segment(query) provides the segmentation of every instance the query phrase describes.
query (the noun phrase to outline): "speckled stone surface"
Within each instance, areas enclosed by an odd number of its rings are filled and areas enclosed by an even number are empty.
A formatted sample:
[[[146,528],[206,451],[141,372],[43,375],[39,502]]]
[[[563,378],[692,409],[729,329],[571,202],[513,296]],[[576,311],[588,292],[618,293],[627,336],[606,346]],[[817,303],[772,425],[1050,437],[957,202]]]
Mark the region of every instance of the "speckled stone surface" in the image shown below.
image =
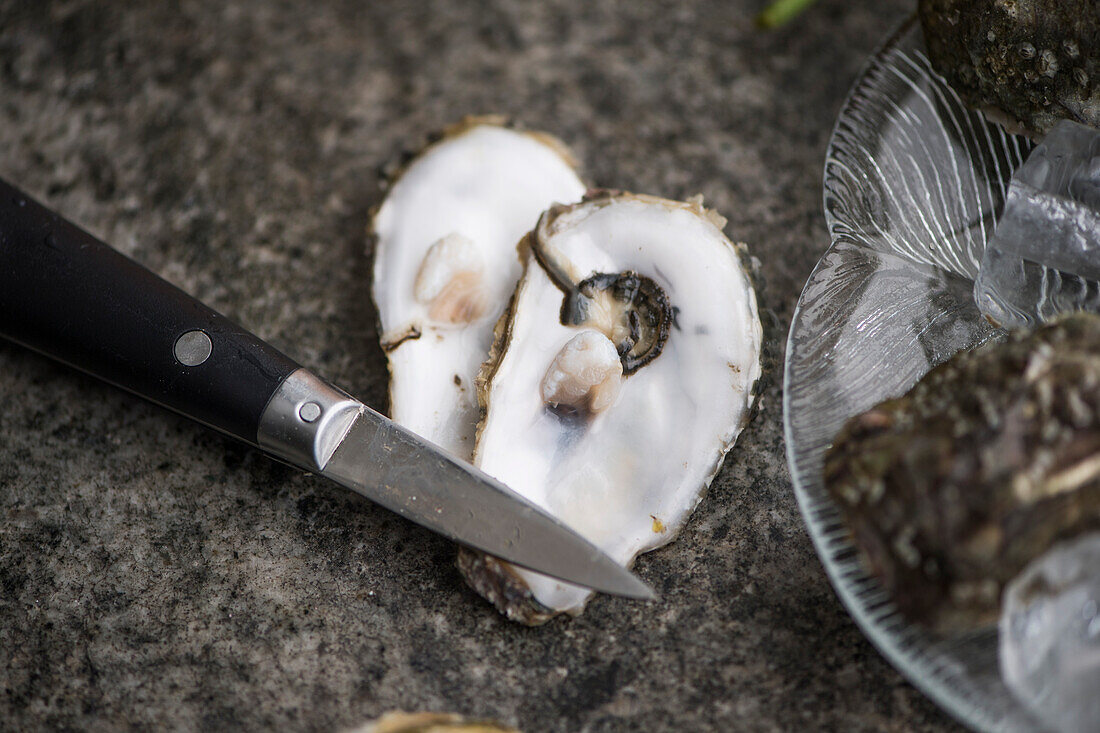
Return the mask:
[[[640,560],[637,570],[662,593],[654,604],[599,597],[582,617],[528,630],[508,623],[463,585],[453,568],[453,546],[363,500],[4,342],[0,345],[0,728],[138,728],[339,730],[393,708],[449,710],[496,718],[531,731],[934,730],[954,725],[873,651],[836,600],[797,513],[784,458],[777,373],[764,405],[679,541]],[[368,293],[367,210],[379,200],[376,171],[429,132],[468,113],[501,112],[557,134],[574,147],[593,183],[676,197],[702,193],[762,261],[768,300],[785,330],[801,287],[827,240],[820,206],[822,157],[835,114],[864,59],[908,10],[909,3],[824,0],[804,19],[777,33],[760,33],[749,21],[762,0],[678,2],[273,2],[236,0],[99,2],[0,0],[0,174],[376,406],[385,408],[385,370]]]

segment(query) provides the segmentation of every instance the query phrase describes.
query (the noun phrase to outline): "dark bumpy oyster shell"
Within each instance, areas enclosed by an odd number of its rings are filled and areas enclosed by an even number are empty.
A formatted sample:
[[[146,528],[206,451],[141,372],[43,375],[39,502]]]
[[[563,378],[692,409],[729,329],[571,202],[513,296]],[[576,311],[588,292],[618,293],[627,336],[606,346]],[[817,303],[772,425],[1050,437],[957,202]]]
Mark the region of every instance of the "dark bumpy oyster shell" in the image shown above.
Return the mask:
[[[1008,127],[1042,135],[1063,117],[1100,128],[1100,4],[1095,0],[919,0],[919,15],[932,64],[971,106],[982,109]]]
[[[882,403],[846,423],[826,457],[825,480],[871,572],[879,577],[904,616],[923,626],[942,631],[972,628],[996,622],[1003,586],[1054,542],[1100,527],[1100,315],[1076,314],[1030,332],[1016,332],[1003,341],[958,355],[929,373],[906,395]]]

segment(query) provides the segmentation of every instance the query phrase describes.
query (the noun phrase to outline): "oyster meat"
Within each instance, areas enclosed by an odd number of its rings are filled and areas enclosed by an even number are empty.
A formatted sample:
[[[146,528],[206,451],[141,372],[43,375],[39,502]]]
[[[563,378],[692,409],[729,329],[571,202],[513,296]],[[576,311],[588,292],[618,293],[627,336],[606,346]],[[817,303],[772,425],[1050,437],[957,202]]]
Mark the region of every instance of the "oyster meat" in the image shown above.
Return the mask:
[[[390,368],[390,412],[394,420],[462,458],[470,459],[479,415],[474,380],[492,342],[493,327],[504,308],[520,274],[515,246],[549,205],[580,200],[585,188],[564,145],[547,135],[508,129],[496,118],[471,118],[452,128],[409,163],[391,185],[372,223],[376,239],[373,294],[379,313],[381,338]]]
[[[1033,330],[1012,332],[1006,340],[960,354],[932,370],[904,396],[886,401],[851,419],[840,432],[825,459],[825,484],[838,505],[870,572],[879,577],[900,611],[913,622],[940,631],[965,630],[996,623],[1004,586],[1055,543],[1100,527],[1100,316],[1080,312]]]
[[[759,375],[762,333],[754,290],[742,263],[743,251],[722,234],[722,220],[697,202],[686,203],[624,193],[601,192],[579,204],[551,208],[521,245],[524,271],[477,384],[485,416],[480,423],[474,463],[563,521],[626,566],[640,553],[668,543],[685,523],[749,416]],[[458,563],[469,583],[512,619],[539,624],[559,612],[579,613],[592,592],[462,549]]]

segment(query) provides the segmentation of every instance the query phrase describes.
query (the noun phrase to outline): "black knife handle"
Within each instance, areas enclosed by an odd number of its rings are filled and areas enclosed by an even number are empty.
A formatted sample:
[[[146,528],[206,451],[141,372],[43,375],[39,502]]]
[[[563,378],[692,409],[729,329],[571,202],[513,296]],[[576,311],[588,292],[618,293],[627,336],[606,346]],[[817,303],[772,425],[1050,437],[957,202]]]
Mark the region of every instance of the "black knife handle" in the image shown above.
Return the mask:
[[[7,183],[0,181],[0,335],[255,445],[261,413],[281,383],[298,365],[282,353]]]

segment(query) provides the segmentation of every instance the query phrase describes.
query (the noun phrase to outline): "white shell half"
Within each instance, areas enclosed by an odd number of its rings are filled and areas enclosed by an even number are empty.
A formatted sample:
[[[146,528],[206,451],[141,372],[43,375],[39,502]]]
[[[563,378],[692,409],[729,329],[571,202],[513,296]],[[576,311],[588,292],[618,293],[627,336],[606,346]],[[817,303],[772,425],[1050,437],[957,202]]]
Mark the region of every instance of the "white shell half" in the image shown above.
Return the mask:
[[[494,324],[505,307],[521,271],[515,246],[548,206],[579,200],[585,189],[559,143],[545,136],[515,131],[492,123],[470,122],[421,153],[392,185],[373,222],[376,239],[373,292],[379,313],[383,344],[389,360],[392,419],[464,459],[471,456],[479,413],[474,378],[490,349]]]
[[[618,193],[549,212],[532,235],[579,281],[597,273],[635,272],[653,279],[665,292],[677,316],[661,355],[623,379],[611,405],[582,415],[564,415],[547,404],[543,384],[583,329],[560,323],[563,294],[529,252],[495,364],[487,362],[481,393],[486,407],[474,463],[555,515],[626,566],[640,553],[668,543],[687,520],[748,417],[760,371],[762,332],[754,290],[742,266],[739,252],[700,205]],[[580,612],[591,592],[532,572],[512,568],[539,604],[549,611]],[[504,609],[513,618],[525,615]]]

